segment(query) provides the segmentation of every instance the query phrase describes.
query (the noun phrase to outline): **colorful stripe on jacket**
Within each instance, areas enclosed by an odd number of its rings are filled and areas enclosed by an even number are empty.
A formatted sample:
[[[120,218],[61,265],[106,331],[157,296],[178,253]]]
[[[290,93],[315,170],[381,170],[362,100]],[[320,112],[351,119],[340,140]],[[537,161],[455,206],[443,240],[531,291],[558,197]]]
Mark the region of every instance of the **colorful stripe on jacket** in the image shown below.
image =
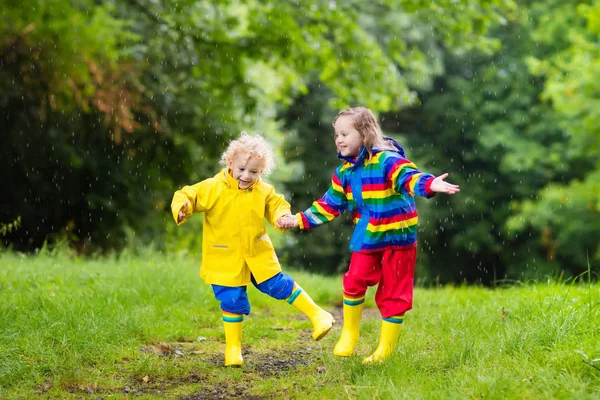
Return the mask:
[[[345,159],[344,164],[337,168],[332,178],[331,184],[325,194],[305,211],[297,214],[300,229],[310,229],[331,221],[347,209],[351,214],[352,219],[356,226],[349,246],[351,251],[372,252],[393,248],[404,248],[416,245],[417,236],[418,216],[414,196],[432,197],[435,193],[429,188],[435,176],[420,172],[414,164],[396,151],[378,151],[374,149],[372,158],[366,159],[366,151],[364,146],[361,155],[355,160]]]

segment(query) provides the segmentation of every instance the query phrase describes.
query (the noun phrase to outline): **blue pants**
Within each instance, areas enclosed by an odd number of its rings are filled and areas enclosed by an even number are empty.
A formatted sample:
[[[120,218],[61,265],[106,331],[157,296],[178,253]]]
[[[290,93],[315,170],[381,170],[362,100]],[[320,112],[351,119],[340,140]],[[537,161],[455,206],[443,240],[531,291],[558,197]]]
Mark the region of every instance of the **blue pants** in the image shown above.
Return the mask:
[[[231,287],[212,284],[212,288],[215,295],[216,299],[220,301],[222,310],[231,313],[248,315],[250,312],[250,304],[247,295],[247,286]],[[276,275],[261,283],[257,284],[253,276],[251,278],[253,285],[260,291],[278,300],[282,300],[291,296],[294,284],[294,280],[288,275],[280,272]]]

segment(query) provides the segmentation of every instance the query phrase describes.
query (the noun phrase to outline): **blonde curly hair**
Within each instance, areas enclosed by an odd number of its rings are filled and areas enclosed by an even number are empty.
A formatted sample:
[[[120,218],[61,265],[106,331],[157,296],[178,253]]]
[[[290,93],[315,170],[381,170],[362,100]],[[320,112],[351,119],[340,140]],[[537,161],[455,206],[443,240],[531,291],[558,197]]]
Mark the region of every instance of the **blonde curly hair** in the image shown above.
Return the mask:
[[[252,135],[247,132],[242,131],[239,137],[231,141],[223,154],[221,155],[220,164],[228,168],[230,162],[239,154],[241,153],[245,154],[245,159],[248,160],[251,156],[255,156],[261,160],[262,171],[261,174],[266,176],[270,174],[275,167],[273,151],[267,141],[261,136],[257,134]]]

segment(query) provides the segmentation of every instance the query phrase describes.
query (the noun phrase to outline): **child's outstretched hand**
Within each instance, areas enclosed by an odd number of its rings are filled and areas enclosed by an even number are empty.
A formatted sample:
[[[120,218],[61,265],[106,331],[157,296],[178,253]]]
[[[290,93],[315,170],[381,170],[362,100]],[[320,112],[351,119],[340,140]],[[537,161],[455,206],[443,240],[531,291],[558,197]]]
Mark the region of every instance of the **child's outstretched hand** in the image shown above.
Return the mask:
[[[443,180],[448,176],[448,173],[445,173],[436,177],[432,182],[430,187],[432,191],[450,194],[454,194],[460,191],[459,185],[452,184]]]
[[[179,223],[184,220],[186,216],[185,211],[186,210],[188,205],[189,205],[189,202],[186,201],[182,206],[180,210],[179,210],[177,222]]]
[[[293,228],[298,226],[298,223],[295,217],[291,214],[286,214],[278,219],[276,223],[277,227],[281,229],[288,229]]]

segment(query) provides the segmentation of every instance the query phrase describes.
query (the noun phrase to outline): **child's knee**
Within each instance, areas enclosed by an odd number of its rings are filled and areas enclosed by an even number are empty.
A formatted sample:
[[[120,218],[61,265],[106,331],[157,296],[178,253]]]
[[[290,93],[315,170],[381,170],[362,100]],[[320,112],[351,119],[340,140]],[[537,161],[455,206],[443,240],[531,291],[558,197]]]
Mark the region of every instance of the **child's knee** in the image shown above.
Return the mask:
[[[357,295],[360,294],[364,294],[369,286],[373,286],[373,284],[369,284],[369,282],[363,278],[358,276],[352,275],[347,273],[343,277],[343,287],[345,292],[349,294],[353,294]]]
[[[250,305],[245,288],[246,287],[228,287],[213,285],[213,289],[216,299],[221,302],[221,310],[231,313],[248,315],[250,312]]]
[[[255,286],[262,292],[278,300],[282,300],[288,298],[292,294],[292,290],[294,285],[294,281],[288,274],[279,273],[271,278]]]

